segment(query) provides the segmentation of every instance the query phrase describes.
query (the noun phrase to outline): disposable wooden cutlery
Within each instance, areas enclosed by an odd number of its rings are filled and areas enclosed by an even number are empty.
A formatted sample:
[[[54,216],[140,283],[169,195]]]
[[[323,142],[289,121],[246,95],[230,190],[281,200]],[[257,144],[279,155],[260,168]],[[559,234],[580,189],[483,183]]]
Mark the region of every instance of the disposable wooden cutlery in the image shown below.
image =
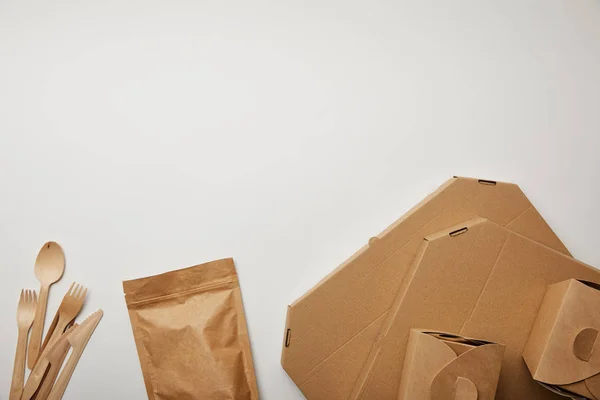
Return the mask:
[[[35,400],[46,400],[60,371],[62,365],[71,347],[67,339],[68,335],[76,328],[80,325],[76,323],[67,330],[59,339],[53,347],[51,347],[46,355],[42,355],[42,357],[47,357],[50,366],[44,376],[40,387],[35,396]]]
[[[35,291],[31,290],[21,290],[20,298],[17,311],[18,337],[17,346],[14,364],[9,400],[20,400],[23,389],[27,340],[28,333],[34,320],[37,301],[37,296]]]
[[[90,338],[103,315],[103,311],[100,309],[92,314],[66,338],[70,344],[73,350],[61,373],[53,387],[48,397],[48,400],[61,400],[75,368]]]
[[[51,390],[62,365],[68,353],[71,346],[67,339],[64,342],[54,347],[52,351],[48,353],[48,359],[50,363],[50,367],[43,380],[40,388],[34,400],[46,400]],[[74,329],[79,326],[76,322],[71,329]],[[66,334],[71,332],[68,330]]]
[[[52,370],[56,370],[50,386],[52,386],[64,359],[61,360],[55,355],[64,349],[65,355],[70,348],[70,344],[67,339],[78,325],[74,324],[75,325],[65,332],[54,345],[47,347],[47,348],[40,357],[34,368],[30,374],[23,390],[21,400],[31,400],[42,383],[50,381]],[[39,390],[36,400],[41,399],[40,394],[41,396],[42,389]]]
[[[67,327],[72,323],[80,311],[86,297],[87,289],[80,285],[75,283],[73,283],[64,297],[59,307],[52,323],[47,333],[40,351],[43,353],[45,348],[53,345],[64,332]]]
[[[42,339],[44,323],[47,305],[48,294],[50,286],[61,278],[65,267],[65,259],[63,250],[56,242],[47,242],[40,250],[37,257],[35,265],[35,273],[41,285],[31,336],[29,342],[27,364],[29,369],[33,369],[39,356]]]

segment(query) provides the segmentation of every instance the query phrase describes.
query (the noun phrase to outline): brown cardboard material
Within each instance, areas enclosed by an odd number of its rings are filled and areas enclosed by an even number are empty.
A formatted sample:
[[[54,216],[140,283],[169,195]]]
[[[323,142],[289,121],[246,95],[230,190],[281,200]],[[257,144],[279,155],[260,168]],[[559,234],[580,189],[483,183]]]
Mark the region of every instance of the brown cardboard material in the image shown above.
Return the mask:
[[[398,400],[490,400],[494,399],[504,352],[503,345],[441,332],[433,332],[411,329],[404,362],[403,374],[399,392]]]
[[[565,395],[580,396],[595,400],[600,399],[600,354],[598,339],[600,328],[600,285],[571,279],[548,286],[540,309],[523,354],[523,358],[535,380],[545,384],[556,391],[566,391]]]
[[[409,332],[412,327],[453,332],[463,336],[482,338],[489,341],[505,344],[506,348],[496,399],[556,399],[557,395],[543,388],[533,380],[522,358],[522,354],[548,285],[574,277],[590,281],[600,281],[600,271],[557,251],[526,238],[486,219],[477,218],[426,237],[399,291],[393,306],[380,332],[380,338],[373,346],[352,394],[352,399],[392,399],[398,393]]]
[[[551,247],[565,254],[569,252],[518,187],[512,184],[464,178],[452,178],[365,246],[308,292],[288,307],[281,363],[284,368],[309,400],[347,400],[363,367],[401,284],[425,236],[477,216],[482,216],[525,236]],[[397,394],[397,384],[388,393]]]
[[[258,393],[241,295],[234,264],[232,259],[224,259],[159,275],[123,282],[125,296],[149,400],[216,399],[258,400]]]

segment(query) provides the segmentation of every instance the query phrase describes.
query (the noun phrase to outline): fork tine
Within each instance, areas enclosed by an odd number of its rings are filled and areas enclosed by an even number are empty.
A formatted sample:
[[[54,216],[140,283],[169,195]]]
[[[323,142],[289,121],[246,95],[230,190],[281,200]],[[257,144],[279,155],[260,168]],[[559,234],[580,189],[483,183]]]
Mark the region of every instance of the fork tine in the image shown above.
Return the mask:
[[[80,288],[79,284],[74,283],[74,288],[72,292],[71,291],[71,296],[72,298],[76,298],[77,296],[77,294]]]
[[[73,282],[70,287],[66,295],[68,296],[72,296],[73,294],[73,289],[76,284],[77,283]]]
[[[22,289],[20,295],[19,303],[25,302],[24,301],[24,296],[25,294],[24,289]]]
[[[88,289],[86,288],[82,288],[84,289],[81,294],[80,299],[82,302],[85,299],[87,292]]]
[[[37,304],[37,293],[34,289],[33,291],[33,301],[36,306]]]

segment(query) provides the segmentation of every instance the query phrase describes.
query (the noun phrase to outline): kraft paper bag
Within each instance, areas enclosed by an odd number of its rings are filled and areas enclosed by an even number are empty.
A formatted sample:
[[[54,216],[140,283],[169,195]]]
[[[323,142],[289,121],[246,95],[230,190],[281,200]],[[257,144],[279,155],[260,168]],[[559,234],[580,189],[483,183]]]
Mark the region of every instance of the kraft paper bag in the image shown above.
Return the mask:
[[[258,394],[248,334],[239,285],[233,259],[223,259],[154,276],[123,282],[124,292],[148,396],[150,400],[194,400],[199,399],[222,400],[258,400]]]

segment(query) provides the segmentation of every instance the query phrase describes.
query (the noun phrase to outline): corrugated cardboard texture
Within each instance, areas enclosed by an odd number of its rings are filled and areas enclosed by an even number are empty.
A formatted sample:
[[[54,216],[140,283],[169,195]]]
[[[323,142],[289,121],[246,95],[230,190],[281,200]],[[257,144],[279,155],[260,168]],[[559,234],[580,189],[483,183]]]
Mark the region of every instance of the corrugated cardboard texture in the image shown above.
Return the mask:
[[[557,397],[533,381],[521,356],[540,307],[547,285],[573,277],[594,281],[600,280],[600,271],[561,253],[524,237],[485,219],[476,219],[427,237],[423,242],[422,255],[415,259],[381,331],[381,338],[373,347],[368,360],[354,391],[352,398],[369,399],[391,399],[398,391],[409,332],[412,327],[435,330],[442,330],[505,344],[506,348],[496,399],[548,399]],[[450,233],[464,227],[459,236]]]
[[[463,400],[493,400],[495,395],[504,352],[504,345],[479,341],[443,333],[432,333],[415,329],[411,330],[404,363],[404,372],[397,400],[444,400],[448,399]]]
[[[597,342],[600,325],[600,292],[597,288],[573,279],[550,285],[546,291],[543,302],[528,340],[523,357],[534,379],[546,384],[559,386],[576,394],[593,399],[600,398],[599,382],[600,378],[600,353]]]
[[[476,216],[482,216],[566,254],[567,250],[522,192],[517,185],[464,178],[452,178],[382,233],[369,241],[367,245],[289,307],[282,358],[282,365],[307,398],[327,400],[348,399],[401,284],[422,242],[423,237]],[[393,386],[387,392],[397,391],[397,385]]]

